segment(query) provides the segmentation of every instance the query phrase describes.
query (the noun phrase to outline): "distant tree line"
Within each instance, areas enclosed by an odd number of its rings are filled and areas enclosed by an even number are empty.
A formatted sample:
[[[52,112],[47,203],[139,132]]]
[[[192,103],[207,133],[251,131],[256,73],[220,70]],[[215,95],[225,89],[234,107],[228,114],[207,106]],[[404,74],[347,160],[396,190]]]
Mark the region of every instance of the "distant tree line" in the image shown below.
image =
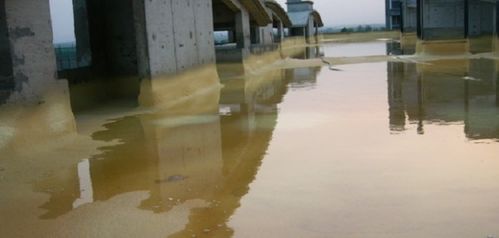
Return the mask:
[[[374,32],[385,31],[386,27],[378,25],[359,25],[355,27],[356,26],[335,27],[337,28],[329,27],[321,29],[321,33],[326,33],[324,34],[333,33],[344,33],[363,32]]]

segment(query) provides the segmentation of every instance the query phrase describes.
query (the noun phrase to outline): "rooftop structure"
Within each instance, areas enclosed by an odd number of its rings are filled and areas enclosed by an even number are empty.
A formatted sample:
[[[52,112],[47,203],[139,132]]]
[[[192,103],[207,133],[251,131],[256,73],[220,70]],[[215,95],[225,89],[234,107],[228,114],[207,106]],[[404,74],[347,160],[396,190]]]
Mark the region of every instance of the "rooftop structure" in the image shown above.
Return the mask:
[[[318,28],[324,26],[322,19],[320,15],[313,7],[313,1],[291,0],[287,1],[288,14],[292,24],[292,26],[290,29],[290,36],[304,36],[310,41],[312,37],[316,37],[318,34]]]

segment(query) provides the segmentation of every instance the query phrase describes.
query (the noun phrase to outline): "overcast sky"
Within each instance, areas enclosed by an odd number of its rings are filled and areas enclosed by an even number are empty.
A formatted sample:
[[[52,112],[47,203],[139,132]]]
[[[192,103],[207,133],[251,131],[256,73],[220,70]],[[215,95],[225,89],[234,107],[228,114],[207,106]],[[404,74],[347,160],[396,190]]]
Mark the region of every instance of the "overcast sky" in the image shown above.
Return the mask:
[[[385,0],[314,0],[314,7],[321,15],[326,26],[350,25],[367,24],[384,24],[385,20]],[[286,0],[276,0],[285,8],[287,8],[285,4]]]
[[[351,25],[384,23],[384,0],[315,0],[315,9],[318,10],[321,15],[326,26]],[[54,41],[57,43],[74,41],[73,19],[72,4],[72,0],[50,0],[51,4],[51,9],[54,31]],[[286,9],[286,0],[276,0]]]
[[[51,10],[51,16],[53,28],[54,36],[54,42],[57,43],[74,42],[75,40],[74,31],[73,8],[72,4],[72,0],[50,0]]]

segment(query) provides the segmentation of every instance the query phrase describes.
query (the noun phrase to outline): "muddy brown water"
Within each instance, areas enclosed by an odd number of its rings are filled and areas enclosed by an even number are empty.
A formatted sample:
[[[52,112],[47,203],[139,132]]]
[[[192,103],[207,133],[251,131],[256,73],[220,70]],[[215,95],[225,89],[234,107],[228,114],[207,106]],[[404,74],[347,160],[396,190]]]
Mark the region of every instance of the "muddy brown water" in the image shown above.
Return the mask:
[[[219,79],[212,71],[202,71],[198,90],[182,80],[143,86],[149,90],[140,97],[156,108],[136,108],[127,102],[112,102],[75,114],[74,124],[63,124],[71,118],[58,97],[37,109],[27,108],[20,120],[11,120],[15,115],[7,111],[0,121],[0,237],[494,237],[499,236],[499,114],[497,62],[484,59],[448,59],[422,64],[387,62],[340,65],[341,71],[331,71],[326,67],[271,69],[250,73],[243,77]],[[386,42],[376,42],[322,45],[326,56],[341,56],[341,51],[356,56],[386,53]],[[52,133],[73,128],[75,133]],[[165,94],[172,87],[178,89],[173,95]]]

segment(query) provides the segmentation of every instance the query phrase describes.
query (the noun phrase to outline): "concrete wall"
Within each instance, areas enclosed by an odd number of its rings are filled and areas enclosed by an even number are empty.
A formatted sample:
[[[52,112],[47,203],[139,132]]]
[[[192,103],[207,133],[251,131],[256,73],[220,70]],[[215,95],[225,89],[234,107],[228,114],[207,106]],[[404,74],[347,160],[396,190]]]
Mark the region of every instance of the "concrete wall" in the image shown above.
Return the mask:
[[[42,97],[56,81],[56,65],[55,54],[52,42],[53,33],[52,35],[49,0],[5,0],[5,9],[12,60],[12,68],[16,90],[16,98],[11,98],[14,100],[24,100],[30,102],[38,102],[42,101]]]
[[[423,0],[422,28],[423,35],[423,39],[428,40],[435,40],[463,38],[465,37],[465,0]]]

